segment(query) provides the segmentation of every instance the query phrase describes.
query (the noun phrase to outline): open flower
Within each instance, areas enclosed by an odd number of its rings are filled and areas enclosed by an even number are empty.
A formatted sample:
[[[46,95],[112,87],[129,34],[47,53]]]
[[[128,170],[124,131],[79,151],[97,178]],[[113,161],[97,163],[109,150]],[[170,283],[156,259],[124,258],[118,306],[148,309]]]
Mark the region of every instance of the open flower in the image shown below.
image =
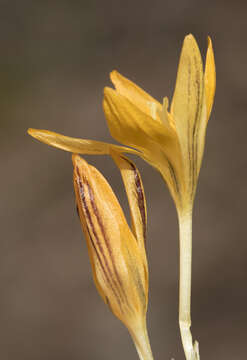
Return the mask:
[[[112,149],[121,152],[127,152],[139,155],[158,170],[166,182],[179,212],[192,205],[194,197],[199,173],[203,154],[206,129],[208,120],[211,112],[215,90],[215,64],[212,43],[209,37],[205,68],[204,72],[200,51],[192,34],[185,37],[181,54],[174,94],[171,104],[170,111],[168,111],[168,99],[164,97],[163,104],[157,101],[136,85],[115,71],[111,72],[111,79],[116,89],[105,88],[103,106],[111,135],[126,147],[95,141],[71,138],[45,130],[28,129],[29,134],[41,141],[53,146],[72,152],[84,154],[109,154]]]
[[[132,336],[138,351],[144,359],[152,359],[146,328],[146,315],[148,299],[148,271],[145,248],[146,226],[146,210],[145,197],[139,172],[133,163],[125,157],[114,152],[112,155],[121,172],[129,202],[132,222],[132,231],[128,225],[118,201],[107,181],[97,169],[90,165],[78,155],[73,155],[74,175],[73,175],[77,206],[83,231],[86,237],[93,273],[94,281],[100,294],[113,313],[126,325]]]
[[[184,41],[179,64],[175,89],[171,104],[170,111],[168,111],[168,99],[164,98],[162,105],[134,84],[115,71],[111,73],[111,79],[116,89],[105,88],[104,109],[111,134],[114,138],[125,145],[137,148],[140,152],[142,157],[159,170],[166,182],[174,199],[178,209],[184,208],[193,201],[203,154],[206,128],[213,102],[215,90],[215,65],[211,39],[208,40],[208,46],[205,70],[204,72],[200,51],[193,35],[188,35]]]

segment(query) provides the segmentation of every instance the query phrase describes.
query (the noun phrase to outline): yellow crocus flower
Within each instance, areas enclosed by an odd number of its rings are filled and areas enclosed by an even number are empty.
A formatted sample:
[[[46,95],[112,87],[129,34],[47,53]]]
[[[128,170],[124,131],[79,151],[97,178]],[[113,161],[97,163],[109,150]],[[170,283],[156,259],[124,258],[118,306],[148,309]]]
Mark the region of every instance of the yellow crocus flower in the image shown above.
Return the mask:
[[[207,124],[212,108],[215,91],[215,65],[213,49],[211,39],[208,37],[208,46],[204,70],[200,52],[196,41],[191,34],[185,37],[181,53],[174,94],[171,103],[170,110],[168,100],[165,96],[162,105],[138,86],[115,71],[111,72],[111,79],[116,89],[106,87],[104,93],[103,107],[111,134],[114,138],[125,146],[113,145],[96,141],[72,138],[45,130],[28,129],[30,135],[43,142],[64,150],[84,154],[109,154],[113,151],[137,154],[153,166],[160,172],[168,187],[176,205],[179,220],[180,232],[180,285],[179,318],[182,340],[187,360],[199,359],[199,355],[197,345],[193,345],[190,329],[191,258],[192,248],[192,208],[203,155]]]
[[[166,182],[175,201],[178,210],[184,209],[193,202],[195,191],[203,154],[205,133],[212,106],[215,89],[215,69],[212,42],[208,39],[208,46],[205,71],[203,73],[203,66],[200,52],[197,43],[192,35],[188,35],[184,41],[179,64],[176,84],[170,110],[168,112],[168,99],[164,98],[162,105],[133,83],[114,70],[111,74],[111,79],[116,89],[105,88],[103,106],[111,135],[117,140],[125,145],[133,147],[139,150],[141,156],[159,170]]]
[[[94,281],[101,296],[116,317],[120,319],[128,329],[133,339],[141,359],[149,360],[153,359],[146,328],[146,315],[148,300],[148,270],[145,247],[146,227],[146,208],[144,192],[140,175],[134,163],[122,155],[115,152],[112,155],[121,172],[128,197],[132,221],[132,231],[129,227],[120,205],[109,184],[100,172],[94,167],[90,165],[78,155],[72,155],[74,169],[73,176],[77,207],[83,231],[85,235],[92,268]]]
[[[206,128],[211,111],[215,92],[215,67],[212,43],[209,37],[205,69],[204,73],[201,56],[197,43],[191,34],[185,37],[181,54],[174,95],[171,104],[170,112],[168,109],[168,99],[164,97],[163,104],[157,101],[136,85],[115,71],[111,72],[111,78],[116,90],[107,87],[104,91],[103,107],[111,134],[115,139],[127,147],[97,141],[67,137],[47,130],[28,129],[30,135],[43,142],[61,149],[75,153],[86,154],[109,154],[112,148],[120,152],[134,153],[140,156],[156,168],[161,174],[166,182],[179,212],[190,206],[193,201],[203,154]]]

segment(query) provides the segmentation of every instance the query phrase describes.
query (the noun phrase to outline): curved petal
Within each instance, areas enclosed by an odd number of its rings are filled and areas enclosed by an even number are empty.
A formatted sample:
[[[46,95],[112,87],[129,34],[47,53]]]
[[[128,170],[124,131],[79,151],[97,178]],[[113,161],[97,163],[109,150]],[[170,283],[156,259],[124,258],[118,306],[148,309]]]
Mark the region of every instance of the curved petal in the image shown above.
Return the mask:
[[[119,94],[125,97],[143,112],[147,115],[152,117],[158,120],[160,120],[159,114],[162,109],[162,105],[156,100],[142,89],[134,83],[120,74],[115,70],[110,73],[110,78],[116,89]]]
[[[28,129],[28,134],[40,141],[54,147],[67,151],[74,153],[87,154],[110,154],[110,149],[114,149],[117,151],[122,152],[133,153],[139,155],[139,152],[133,149],[98,141],[75,138],[66,136],[53,132],[46,130],[32,129]]]
[[[131,102],[125,97],[119,94],[114,90],[110,88],[104,88],[104,97],[103,106],[110,132],[113,138],[126,145],[138,148],[152,150],[155,145],[167,147],[172,143],[175,136],[175,132],[164,124],[153,120],[153,118],[140,110],[136,105]]]
[[[216,86],[216,77],[215,62],[214,55],[211,38],[209,36],[208,39],[208,46],[206,58],[205,71],[205,93],[206,97],[207,113],[207,120],[209,119],[211,112],[213,104]]]

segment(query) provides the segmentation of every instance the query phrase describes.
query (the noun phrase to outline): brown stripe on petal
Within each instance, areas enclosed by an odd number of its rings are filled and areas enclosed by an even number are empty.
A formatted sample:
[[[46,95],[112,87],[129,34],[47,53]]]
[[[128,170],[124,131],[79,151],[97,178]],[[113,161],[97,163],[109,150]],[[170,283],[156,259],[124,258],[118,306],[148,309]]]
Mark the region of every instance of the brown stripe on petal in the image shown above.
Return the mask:
[[[145,207],[145,202],[144,193],[141,181],[140,176],[137,170],[134,166],[135,165],[131,164],[134,172],[134,176],[136,188],[138,199],[138,204],[142,220],[143,230],[143,235],[145,245],[146,243],[146,237],[147,227],[146,229],[147,223]]]
[[[99,253],[96,246],[90,233],[90,231],[87,224],[86,224],[88,236],[89,236],[90,242],[95,252],[97,258],[99,262],[100,266],[102,270],[106,281],[108,285],[110,285],[111,288],[121,308],[121,303],[118,297],[116,295],[118,294],[115,294],[114,289],[112,286],[111,282],[110,284],[110,279],[103,264]]]
[[[97,235],[95,227],[94,227],[90,212],[88,207],[87,204],[84,191],[84,186],[80,178],[80,175],[78,167],[77,170],[77,180],[78,188],[80,196],[82,208],[87,222],[89,223],[91,230],[96,241],[97,246],[95,244],[92,238],[88,227],[88,232],[91,243],[95,251],[96,255],[98,259],[103,272],[110,287],[119,305],[121,310],[122,310],[121,305],[121,294],[117,290],[112,283],[112,280],[114,283],[113,275],[110,268],[105,254],[104,253],[103,248]],[[97,251],[97,247],[99,248],[100,253],[104,259],[105,267],[104,266],[98,251]]]
[[[77,204],[76,206],[76,212],[79,218],[79,209]]]
[[[105,232],[104,226],[101,219],[96,203],[94,197],[94,195],[90,186],[86,180],[86,182],[92,207],[102,234],[108,251],[109,256],[112,262],[113,268],[120,288],[127,304],[129,305],[128,298],[126,293],[121,279],[118,272],[115,261],[110,244],[109,240]],[[117,287],[117,284],[113,276],[112,278],[113,282]]]
[[[198,131],[200,124],[201,115],[202,107],[202,103],[201,99],[202,91],[200,84],[201,84],[200,77],[200,73],[198,69],[199,64],[197,59],[194,55],[193,61],[194,59],[194,64],[197,70],[196,75],[195,85],[197,97],[197,104],[194,121],[193,120],[192,139],[192,145],[191,143],[192,151],[192,165],[191,174],[192,178],[191,191],[191,197],[193,197],[193,193],[194,194],[196,181],[198,168],[198,158],[197,160],[198,154]]]
[[[93,240],[87,225],[87,229],[90,241],[93,248],[95,252],[100,265],[103,272],[106,283],[109,285],[117,301],[121,311],[123,314],[122,304],[120,299],[112,284],[111,283],[109,276],[107,273],[105,268],[104,267],[98,251],[96,246]],[[109,306],[112,311],[113,311],[108,297],[104,294],[107,305]]]
[[[171,163],[168,159],[167,157],[168,168],[170,173],[171,178],[175,187],[176,192],[180,198],[180,193],[179,184],[177,180],[176,174],[174,168]]]
[[[192,186],[192,174],[193,158],[193,154],[191,154],[191,142],[192,144],[191,136],[190,119],[188,119],[187,124],[187,140],[188,148],[189,166],[189,187],[191,190]],[[188,69],[188,90],[187,88],[188,94],[188,103],[187,105],[189,110],[190,105],[191,91],[191,61],[189,58]]]
[[[139,172],[132,162],[128,159],[125,157],[120,156],[124,161],[128,162],[128,163],[131,167],[134,173],[134,177],[136,189],[138,203],[138,207],[141,215],[142,221],[143,231],[143,235],[144,243],[146,246],[146,238],[147,226],[147,222],[145,206],[145,197],[143,188],[142,183]]]

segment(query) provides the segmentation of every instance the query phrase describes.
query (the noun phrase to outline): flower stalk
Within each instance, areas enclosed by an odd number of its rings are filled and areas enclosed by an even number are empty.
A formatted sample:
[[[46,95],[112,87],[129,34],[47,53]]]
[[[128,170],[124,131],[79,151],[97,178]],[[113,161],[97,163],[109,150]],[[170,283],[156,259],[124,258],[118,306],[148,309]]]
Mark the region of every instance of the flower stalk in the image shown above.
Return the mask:
[[[179,323],[182,342],[186,358],[186,360],[193,360],[193,346],[192,335],[190,330],[191,322],[191,281],[192,259],[192,213],[193,212],[189,211],[186,213],[179,214],[179,234],[180,256],[179,281]]]
[[[148,332],[147,331],[146,322],[145,322],[135,328],[135,331],[129,330],[130,333],[135,346],[140,359],[141,360],[153,360],[153,356],[149,340]]]
[[[182,211],[178,213],[179,229],[180,260],[179,281],[179,323],[181,338],[185,354],[186,360],[199,360],[199,349],[198,344],[195,340],[194,346],[193,343],[192,334],[190,329],[191,325],[191,283],[192,261],[192,205],[186,211]]]

